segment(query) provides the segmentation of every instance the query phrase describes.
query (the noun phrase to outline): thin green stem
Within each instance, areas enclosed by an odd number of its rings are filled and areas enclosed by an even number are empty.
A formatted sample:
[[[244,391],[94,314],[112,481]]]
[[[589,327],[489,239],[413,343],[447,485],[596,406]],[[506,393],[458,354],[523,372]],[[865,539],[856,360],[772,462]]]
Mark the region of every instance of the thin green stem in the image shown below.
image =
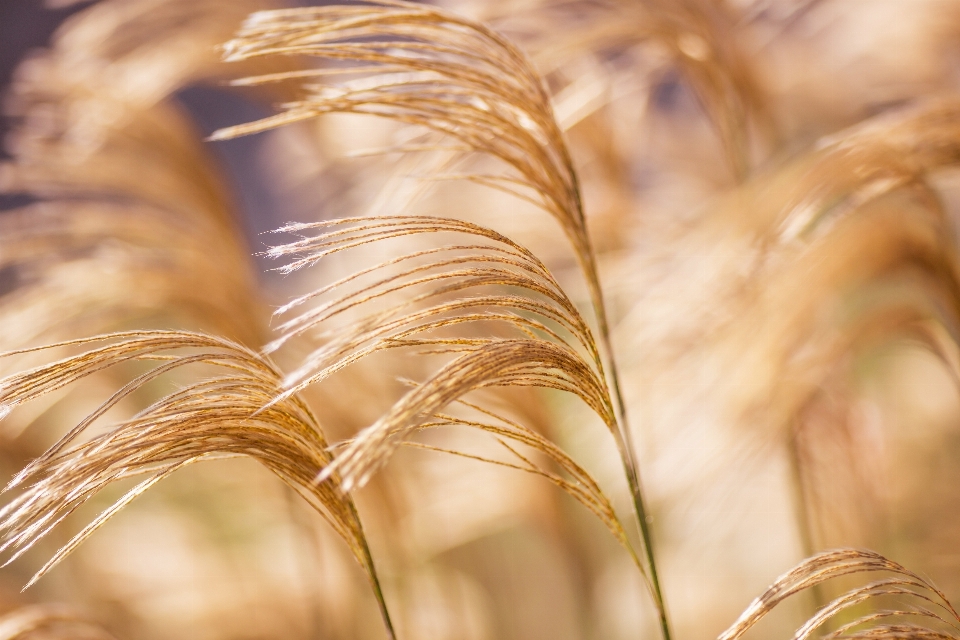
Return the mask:
[[[626,409],[619,383],[619,378],[604,317],[600,327],[601,343],[608,363],[610,384],[617,414],[618,431],[615,433],[630,491],[638,524],[643,542],[643,549],[654,599],[659,618],[659,623],[663,640],[671,640],[670,627],[654,554],[653,538],[650,526],[651,517],[648,513],[643,496],[639,472],[639,465],[637,461],[631,433],[626,416]]]
[[[614,433],[625,471],[643,544],[643,550],[646,561],[649,582],[659,618],[659,623],[663,640],[671,640],[670,627],[655,560],[652,533],[649,525],[651,519],[645,506],[632,435],[628,425],[626,407],[623,399],[616,362],[614,355],[605,306],[592,249],[587,245],[585,253],[586,263],[585,267],[594,310],[597,319],[602,353],[607,365],[607,374],[613,398],[617,428]]]
[[[361,522],[355,506],[351,500],[349,507],[360,529],[360,534],[359,539],[363,556],[363,560],[379,609],[385,628],[388,640],[396,640],[396,635],[384,597],[381,586],[367,542],[362,530]]]
[[[316,591],[309,574],[310,568],[320,566],[320,555],[317,551],[319,542],[313,531],[311,522],[306,516],[306,512],[298,508],[303,498],[295,489],[287,485],[283,485],[284,507],[293,529],[295,542],[299,550],[308,561],[298,564],[298,577],[304,591],[309,599],[307,604],[310,620],[310,638],[319,640],[327,635],[323,628],[325,615],[321,611]]]

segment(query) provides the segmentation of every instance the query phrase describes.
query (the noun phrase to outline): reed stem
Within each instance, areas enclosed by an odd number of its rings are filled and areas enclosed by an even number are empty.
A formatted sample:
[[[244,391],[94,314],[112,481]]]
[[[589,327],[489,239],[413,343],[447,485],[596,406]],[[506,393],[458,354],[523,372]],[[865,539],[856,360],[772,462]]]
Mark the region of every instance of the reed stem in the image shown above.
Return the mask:
[[[614,354],[607,316],[594,255],[584,228],[584,240],[587,244],[585,254],[587,262],[585,266],[594,310],[597,319],[602,355],[607,364],[607,375],[613,397],[614,409],[617,426],[615,436],[631,494],[635,513],[643,544],[643,550],[647,565],[648,579],[658,614],[662,640],[671,640],[670,626],[659,578],[654,554],[652,533],[649,524],[651,519],[644,502],[638,465],[632,435],[628,425],[626,407],[621,390],[618,371]]]
[[[633,441],[626,416],[626,409],[622,394],[601,298],[601,304],[598,308],[598,318],[602,318],[599,323],[602,347],[608,364],[610,381],[617,417],[617,427],[616,438],[632,498],[636,517],[641,535],[649,579],[659,618],[659,624],[663,640],[671,640],[670,627],[657,569],[653,546],[653,537],[649,526],[651,518],[645,505]]]
[[[362,526],[355,506],[351,501],[350,509],[361,532],[359,537],[364,563],[367,569],[367,573],[371,584],[387,634],[388,640],[396,640],[396,635],[388,609],[384,597],[380,583],[368,545],[366,540],[366,536],[362,534]]]

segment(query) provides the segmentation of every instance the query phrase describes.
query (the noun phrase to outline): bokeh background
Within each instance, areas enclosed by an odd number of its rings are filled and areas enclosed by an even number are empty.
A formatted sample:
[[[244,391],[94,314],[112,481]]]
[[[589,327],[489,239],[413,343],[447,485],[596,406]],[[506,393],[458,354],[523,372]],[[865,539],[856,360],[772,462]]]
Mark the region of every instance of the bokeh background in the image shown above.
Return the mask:
[[[775,577],[815,551],[842,546],[872,548],[928,577],[960,604],[959,396],[957,390],[957,222],[960,215],[960,4],[954,0],[728,0],[552,2],[470,0],[439,4],[491,23],[522,45],[545,78],[580,175],[623,375],[668,603],[677,639],[716,638]],[[259,348],[275,336],[268,314],[280,305],[358,267],[346,260],[284,278],[259,251],[290,236],[263,236],[289,221],[314,221],[395,207],[430,166],[393,155],[368,157],[357,152],[399,144],[407,133],[384,121],[336,115],[222,143],[204,141],[216,129],[268,116],[300,89],[254,90],[225,83],[259,69],[221,63],[214,46],[229,39],[248,12],[284,4],[242,0],[102,0],[47,7],[38,0],[1,0],[0,64],[5,168],[0,197],[0,350],[16,349],[122,328],[179,328],[219,333]],[[120,494],[110,487],[34,549],[0,572],[0,613],[39,603],[65,603],[123,639],[383,638],[383,631],[365,577],[336,536],[293,492],[252,460],[226,460],[186,468],[135,501],[36,586],[19,591],[54,550]],[[656,637],[656,619],[643,583],[621,548],[584,508],[542,479],[467,460],[405,449],[356,497],[401,638],[551,639]],[[411,208],[483,222],[532,249],[585,309],[586,290],[560,228],[533,207],[471,184],[442,184]],[[502,405],[562,445],[599,481],[622,514],[630,514],[629,497],[612,441],[585,408],[556,394],[514,394]],[[377,419],[405,389],[397,377],[423,377],[426,365],[386,357],[356,366],[306,393],[331,441],[343,440]],[[0,475],[8,479],[139,371],[131,366],[12,413],[0,430]],[[787,637],[836,587],[796,596],[755,630],[753,638]],[[173,379],[128,399],[104,420],[128,417],[181,381]],[[456,431],[444,443],[469,449],[486,445]],[[4,375],[42,361],[31,356],[4,361]],[[277,356],[290,369],[310,350],[302,345]]]

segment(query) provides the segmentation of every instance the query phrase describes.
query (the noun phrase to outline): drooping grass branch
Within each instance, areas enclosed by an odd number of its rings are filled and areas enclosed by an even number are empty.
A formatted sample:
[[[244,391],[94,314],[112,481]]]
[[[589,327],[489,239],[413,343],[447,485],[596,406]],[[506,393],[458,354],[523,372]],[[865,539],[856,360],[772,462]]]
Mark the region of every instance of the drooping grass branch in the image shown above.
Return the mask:
[[[473,404],[461,401],[461,404],[481,414],[482,420],[472,420],[445,414],[437,414],[434,421],[421,424],[422,429],[445,426],[464,426],[480,430],[493,436],[511,455],[517,462],[511,463],[448,450],[445,452],[508,467],[543,477],[570,495],[598,517],[628,552],[636,565],[643,571],[641,561],[637,556],[612,505],[597,482],[563,450],[547,438],[513,420]],[[522,445],[544,456],[563,472],[565,476],[545,468],[517,450],[516,444]],[[407,446],[428,447],[420,443],[408,442]]]
[[[286,272],[317,264],[332,255],[391,240],[419,235],[467,237],[462,240],[400,255],[368,267],[296,299],[278,310],[278,316],[299,312],[279,325],[283,335],[266,348],[276,349],[295,336],[310,335],[323,343],[285,381],[286,390],[278,399],[322,381],[351,364],[384,350],[411,349],[427,354],[448,354],[455,357],[406,395],[385,415],[348,442],[319,478],[339,470],[346,488],[362,485],[408,437],[429,425],[456,424],[485,428],[480,422],[448,417],[436,423],[438,412],[471,392],[488,387],[531,386],[565,391],[581,398],[617,436],[617,412],[603,375],[603,362],[591,330],[548,270],[530,251],[490,229],[453,219],[411,215],[353,218],[287,226],[282,231],[304,234],[301,241],[272,248],[267,254],[292,260],[279,270]],[[599,516],[636,561],[652,593],[656,593],[652,577],[630,547],[605,498],[582,489],[597,484],[582,477],[582,470],[555,446],[525,430],[522,443],[540,450],[581,482],[575,486],[546,475]],[[519,426],[474,405],[468,405],[515,428],[498,434],[517,439]],[[310,301],[316,305],[303,312],[298,310]],[[321,231],[315,236],[304,235],[311,230]],[[523,469],[533,471],[526,460]]]
[[[236,61],[275,56],[310,56],[327,62],[316,70],[271,74],[239,80],[234,84],[255,85],[293,80],[317,80],[304,88],[310,93],[305,99],[285,104],[283,112],[263,120],[218,131],[212,138],[225,139],[331,113],[353,113],[374,115],[426,128],[454,138],[472,152],[496,157],[508,167],[508,173],[473,176],[473,180],[537,202],[558,221],[572,244],[587,281],[599,331],[599,350],[605,363],[613,404],[613,431],[625,469],[643,541],[645,556],[663,636],[669,639],[669,627],[655,563],[649,521],[640,486],[639,470],[613,354],[608,317],[584,214],[577,175],[553,113],[548,90],[524,54],[512,43],[486,26],[437,8],[399,1],[388,0],[353,6],[333,6],[253,13],[235,39],[224,47],[226,59]]]
[[[193,333],[166,331],[143,331],[111,334],[49,346],[54,347],[82,346],[108,343],[77,355],[0,380],[0,414],[118,364],[134,361],[153,362],[157,365],[126,384],[45,452],[14,477],[7,489],[25,488],[0,511],[1,550],[14,552],[7,563],[17,558],[107,485],[128,478],[147,476],[78,533],[39,570],[28,586],[44,575],[117,512],[150,487],[182,467],[213,457],[250,456],[268,468],[319,512],[349,548],[369,578],[390,636],[394,633],[353,499],[339,489],[339,475],[329,472],[330,482],[319,484],[314,480],[332,462],[325,439],[314,415],[300,398],[291,394],[277,402],[282,375],[269,360],[230,340]],[[181,368],[203,365],[218,370],[221,374],[190,383],[101,434],[82,439],[94,423],[117,404],[160,377]]]
[[[841,576],[878,572],[893,575],[850,590],[828,603],[796,631],[793,640],[806,640],[818,636],[825,640],[848,639],[897,639],[902,638],[954,640],[960,636],[960,617],[944,594],[928,581],[898,564],[874,552],[849,549],[841,549],[822,553],[807,559],[780,577],[760,596],[753,601],[734,624],[719,636],[717,640],[737,640],[782,602],[791,596]],[[851,610],[859,604],[879,598],[895,599],[897,608],[859,615]],[[825,636],[813,635],[828,621],[841,613],[854,614],[853,618]]]
[[[267,348],[276,349],[292,337],[309,333],[324,343],[295,371],[286,377],[283,398],[377,352],[408,347],[423,353],[455,355],[455,359],[410,393],[389,414],[352,441],[327,470],[342,467],[345,487],[362,484],[407,435],[422,427],[415,415],[425,419],[472,390],[494,386],[536,386],[567,391],[580,397],[613,432],[616,425],[613,404],[603,378],[602,362],[591,330],[546,267],[532,253],[496,232],[463,221],[423,216],[392,216],[345,219],[286,227],[284,231],[322,230],[320,235],[269,250],[270,255],[296,258],[280,270],[289,271],[316,263],[333,254],[390,239],[420,234],[468,236],[466,241],[408,253],[362,270],[284,305],[277,314],[284,315],[312,300],[319,304],[280,324],[283,335]],[[449,336],[449,330],[464,330],[470,325],[488,327],[488,331]],[[349,322],[330,327],[335,319],[352,312]],[[516,337],[497,335],[495,325],[509,329]],[[504,286],[515,292],[503,293]]]

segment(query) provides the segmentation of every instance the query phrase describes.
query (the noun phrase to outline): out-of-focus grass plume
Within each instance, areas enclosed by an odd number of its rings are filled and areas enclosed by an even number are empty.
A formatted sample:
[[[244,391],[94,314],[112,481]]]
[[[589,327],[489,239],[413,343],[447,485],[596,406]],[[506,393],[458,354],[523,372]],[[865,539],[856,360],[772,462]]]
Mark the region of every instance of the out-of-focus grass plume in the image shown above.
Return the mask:
[[[113,640],[113,636],[97,624],[90,622],[74,611],[62,606],[34,606],[23,608],[0,617],[0,637],[10,640],[16,640],[70,638],[89,640]]]
[[[957,463],[960,458],[960,9],[950,0],[442,0],[428,4],[383,0],[338,5],[276,0],[66,0],[48,4],[75,8],[45,50],[26,55],[2,101],[13,126],[1,171],[0,272],[0,471],[8,484],[0,524],[8,564],[0,574],[0,638],[395,638],[543,639],[934,638],[960,638],[960,529]]]

